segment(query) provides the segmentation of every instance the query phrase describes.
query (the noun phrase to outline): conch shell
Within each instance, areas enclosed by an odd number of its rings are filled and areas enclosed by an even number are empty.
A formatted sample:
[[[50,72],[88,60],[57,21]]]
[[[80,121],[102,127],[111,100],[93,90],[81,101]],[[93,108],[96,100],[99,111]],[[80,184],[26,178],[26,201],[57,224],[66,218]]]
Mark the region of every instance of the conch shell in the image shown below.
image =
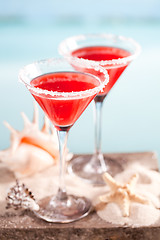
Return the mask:
[[[0,151],[0,161],[4,163],[11,171],[13,171],[16,177],[19,178],[25,177],[34,174],[47,168],[51,166],[57,162],[59,156],[59,152],[58,141],[56,133],[53,128],[50,127],[49,121],[45,115],[44,120],[44,124],[41,130],[39,128],[39,122],[38,124],[39,115],[38,108],[35,103],[34,109],[34,113],[33,120],[31,123],[25,114],[21,113],[22,117],[24,121],[24,129],[21,131],[17,131],[6,122],[4,123],[6,127],[10,130],[11,134],[11,144],[9,148],[4,150]],[[70,156],[66,151],[66,155],[70,157]]]

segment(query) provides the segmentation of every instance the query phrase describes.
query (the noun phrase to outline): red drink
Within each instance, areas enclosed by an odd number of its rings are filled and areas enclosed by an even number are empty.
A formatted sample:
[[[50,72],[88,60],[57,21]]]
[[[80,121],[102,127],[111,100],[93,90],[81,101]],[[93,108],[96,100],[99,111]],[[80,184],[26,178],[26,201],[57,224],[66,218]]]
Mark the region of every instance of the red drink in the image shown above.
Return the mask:
[[[95,90],[91,93],[81,94],[78,92],[92,89],[100,85],[100,81],[93,76],[87,74],[71,72],[58,72],[56,73],[51,73],[39,76],[40,77],[35,78],[31,81],[31,85],[37,88],[50,91],[57,92],[57,96],[55,93],[53,97],[48,91],[48,94],[37,94],[31,90],[30,90],[32,94],[54,125],[58,130],[68,130],[75,122],[80,116],[85,109],[95,96],[97,94]],[[66,97],[62,94],[69,92],[68,93],[74,92],[79,94],[74,95]]]
[[[101,46],[92,46],[90,47],[86,47],[78,49],[72,52],[72,56],[85,59],[96,61],[106,61],[115,59],[116,60],[122,58],[127,57],[131,55],[131,53],[123,49],[115,47]],[[102,102],[103,100],[107,93],[108,93],[115,83],[127,66],[128,66],[129,62],[126,63],[117,65],[118,64],[112,64],[114,63],[104,65],[104,63],[100,64],[108,71],[109,77],[109,82],[104,89],[104,93],[97,96],[96,98],[100,98]],[[85,68],[84,71],[85,73]]]

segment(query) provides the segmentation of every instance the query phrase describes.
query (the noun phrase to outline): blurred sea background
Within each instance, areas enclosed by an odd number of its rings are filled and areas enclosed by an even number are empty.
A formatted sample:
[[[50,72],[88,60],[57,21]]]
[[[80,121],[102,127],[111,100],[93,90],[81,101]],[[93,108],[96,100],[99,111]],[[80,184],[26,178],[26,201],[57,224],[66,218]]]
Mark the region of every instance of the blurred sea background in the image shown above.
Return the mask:
[[[59,56],[58,51],[58,46],[60,42],[69,36],[86,33],[111,33],[133,38],[142,46],[142,51],[138,58],[128,67],[108,95],[103,105],[102,126],[102,152],[132,152],[155,151],[160,159],[160,0],[129,0],[114,0],[110,1],[106,0],[83,0],[79,1],[69,0],[68,1],[62,0],[57,1],[51,0],[34,1],[12,0],[0,0],[0,150],[7,148],[10,144],[10,133],[3,124],[3,120],[9,122],[15,129],[20,130],[23,128],[23,122],[19,112],[25,112],[28,117],[32,120],[33,112],[33,99],[28,91],[22,84],[18,82],[18,72],[21,67],[36,60]],[[94,150],[94,125],[92,103],[72,128],[69,135],[68,146],[71,152],[76,153],[92,153]],[[43,114],[40,109],[40,126],[43,121]]]

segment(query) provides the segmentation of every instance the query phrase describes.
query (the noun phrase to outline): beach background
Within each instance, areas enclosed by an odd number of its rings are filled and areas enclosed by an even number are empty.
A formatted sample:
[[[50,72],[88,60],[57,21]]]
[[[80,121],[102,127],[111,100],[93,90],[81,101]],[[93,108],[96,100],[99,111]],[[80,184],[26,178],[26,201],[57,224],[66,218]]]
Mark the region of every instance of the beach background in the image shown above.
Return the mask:
[[[70,36],[86,33],[111,33],[133,38],[141,45],[142,49],[141,53],[137,59],[130,64],[108,95],[103,105],[102,126],[102,151],[106,153],[117,152],[132,152],[155,151],[160,159],[160,0],[154,0],[131,1],[123,0],[120,1],[116,0],[109,1],[101,0],[97,1],[85,0],[78,1],[70,0],[67,1],[63,0],[56,1],[52,0],[38,1],[6,0],[4,1],[0,0],[0,110],[0,150],[7,148],[10,144],[10,133],[3,123],[5,121],[9,122],[15,129],[20,130],[23,128],[23,122],[19,112],[25,112],[28,117],[32,120],[33,112],[33,98],[24,86],[18,82],[18,73],[20,68],[27,64],[37,60],[53,57],[58,57],[58,46],[61,41]],[[92,103],[72,128],[69,135],[68,146],[71,152],[76,153],[92,153],[94,150],[94,129],[93,108]],[[43,114],[40,109],[40,126],[43,121]]]

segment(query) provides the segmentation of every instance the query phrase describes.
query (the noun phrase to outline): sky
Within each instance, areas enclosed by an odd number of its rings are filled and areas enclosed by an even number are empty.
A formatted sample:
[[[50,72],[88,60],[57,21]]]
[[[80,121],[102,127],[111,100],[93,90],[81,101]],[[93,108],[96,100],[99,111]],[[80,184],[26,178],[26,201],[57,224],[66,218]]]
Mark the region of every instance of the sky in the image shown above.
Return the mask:
[[[93,0],[83,0],[79,1],[71,0],[65,1],[67,0],[41,0],[43,1],[35,0],[34,1],[30,0],[26,1],[22,0],[1,0],[0,15],[1,19],[13,16],[22,17],[31,20],[39,19],[39,21],[45,21],[51,18],[57,19],[58,18],[73,17],[82,18],[86,20],[93,20],[96,18],[110,18],[114,17],[121,18],[139,18],[160,19],[160,0],[128,0],[101,0],[97,1]]]

